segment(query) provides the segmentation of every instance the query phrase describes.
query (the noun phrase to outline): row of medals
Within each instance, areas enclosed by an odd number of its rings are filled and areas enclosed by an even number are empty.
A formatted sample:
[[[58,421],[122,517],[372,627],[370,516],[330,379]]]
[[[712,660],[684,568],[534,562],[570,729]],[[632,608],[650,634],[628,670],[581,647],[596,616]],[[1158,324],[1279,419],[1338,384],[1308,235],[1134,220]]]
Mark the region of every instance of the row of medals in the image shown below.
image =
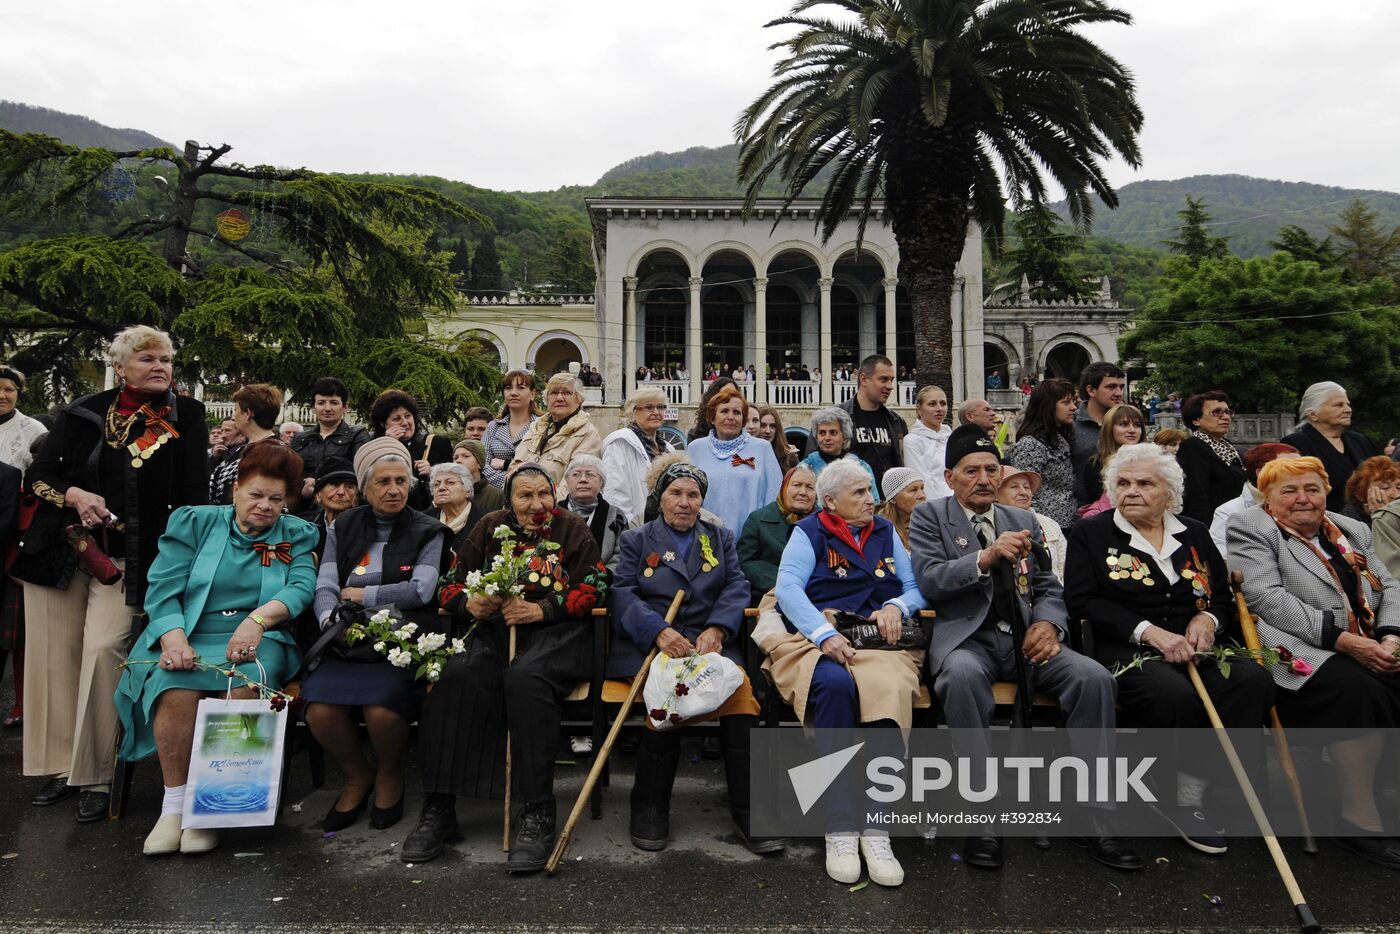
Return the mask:
[[[1130,579],[1140,581],[1146,586],[1153,586],[1155,582],[1140,561],[1130,556],[1109,555],[1105,562],[1111,569],[1108,575],[1111,580],[1123,580]]]
[[[137,442],[132,442],[128,447],[128,451],[133,455],[131,465],[134,470],[142,467],[145,461],[154,456],[166,442],[170,440],[171,436],[167,434],[162,434],[152,443],[143,450]]]

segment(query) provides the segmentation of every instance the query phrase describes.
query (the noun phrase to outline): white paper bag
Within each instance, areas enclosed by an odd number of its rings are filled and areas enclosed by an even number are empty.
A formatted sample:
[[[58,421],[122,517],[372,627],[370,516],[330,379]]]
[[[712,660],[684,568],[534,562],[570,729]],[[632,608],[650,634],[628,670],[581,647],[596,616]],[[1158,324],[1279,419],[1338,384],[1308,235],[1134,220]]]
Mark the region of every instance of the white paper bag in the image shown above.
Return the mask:
[[[182,824],[186,828],[216,828],[266,826],[275,823],[280,792],[287,710],[273,711],[267,699],[239,700],[208,698],[199,701]]]
[[[744,674],[737,664],[717,653],[672,658],[664,653],[658,653],[650,666],[643,693],[651,726],[660,731],[682,725],[687,721],[713,712],[722,706],[744,681]]]

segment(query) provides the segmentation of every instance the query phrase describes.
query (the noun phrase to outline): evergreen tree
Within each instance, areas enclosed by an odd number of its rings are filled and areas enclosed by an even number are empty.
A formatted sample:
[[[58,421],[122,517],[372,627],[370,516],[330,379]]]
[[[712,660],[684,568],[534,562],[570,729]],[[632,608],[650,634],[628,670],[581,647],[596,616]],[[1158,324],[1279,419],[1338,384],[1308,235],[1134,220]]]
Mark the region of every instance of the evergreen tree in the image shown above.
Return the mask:
[[[320,375],[339,376],[363,406],[388,385],[411,391],[442,420],[450,420],[492,395],[498,374],[481,359],[453,353],[420,337],[424,307],[451,308],[456,297],[444,258],[424,256],[433,227],[448,221],[488,226],[487,218],[425,188],[221,161],[231,148],[187,142],[180,153],[166,147],[118,152],[70,146],[53,137],[0,131],[0,189],[6,210],[72,217],[81,232],[33,240],[0,255],[0,353],[33,376],[35,385],[68,397],[90,390],[91,361],[101,360],[112,337],[127,325],[148,324],[170,332],[176,345],[178,376],[183,384],[222,375],[256,378],[303,394]],[[89,208],[101,199],[102,180],[123,163],[160,166],[170,198],[163,212],[102,233],[89,232],[104,215]],[[266,233],[248,237],[250,223]],[[246,225],[230,209],[252,218]]]
[[[1185,256],[1192,267],[1198,267],[1203,260],[1223,258],[1230,255],[1227,237],[1214,236],[1207,232],[1211,219],[1204,199],[1198,200],[1188,195],[1185,208],[1176,213],[1181,223],[1177,228],[1177,238],[1163,242],[1172,252]]]
[[[507,289],[494,235],[487,231],[478,242],[471,259],[469,290],[478,292],[502,292]]]
[[[1338,263],[1346,270],[1351,281],[1364,282],[1383,277],[1394,279],[1400,274],[1400,227],[1388,232],[1382,230],[1377,222],[1377,213],[1362,200],[1358,198],[1353,200],[1340,212],[1338,225],[1328,225],[1332,235],[1336,238]]]
[[[1267,244],[1275,250],[1286,253],[1294,259],[1315,262],[1320,266],[1329,267],[1337,265],[1337,256],[1330,236],[1318,240],[1298,225],[1286,225],[1278,231],[1277,235]]]
[[[449,262],[448,270],[452,275],[456,284],[460,287],[466,287],[469,283],[471,268],[471,257],[464,237],[459,236],[454,243],[452,249],[452,256]]]
[[[1018,288],[1023,277],[1029,282],[1031,298],[1036,301],[1052,301],[1081,297],[1088,292],[1082,274],[1076,271],[1068,256],[1079,247],[1083,238],[1065,227],[1059,216],[1043,204],[1031,202],[1018,211],[1014,222],[1015,242],[1006,255],[1006,270],[1012,280],[1010,288]]]

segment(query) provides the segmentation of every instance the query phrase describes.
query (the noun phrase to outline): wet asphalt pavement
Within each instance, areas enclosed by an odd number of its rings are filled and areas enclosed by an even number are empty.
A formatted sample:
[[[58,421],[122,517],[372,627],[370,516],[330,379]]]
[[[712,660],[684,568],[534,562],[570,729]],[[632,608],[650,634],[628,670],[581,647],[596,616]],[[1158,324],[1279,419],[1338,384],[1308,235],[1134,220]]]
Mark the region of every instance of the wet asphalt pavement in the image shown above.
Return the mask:
[[[824,876],[821,840],[790,841],[786,854],[757,858],[741,848],[729,828],[721,763],[699,759],[699,744],[687,745],[674,796],[671,846],[659,855],[635,850],[627,838],[627,801],[632,757],[619,756],[602,821],[582,820],[565,864],[555,876],[510,877],[504,872],[499,804],[462,799],[457,812],[466,838],[429,864],[406,866],[396,848],[410,830],[418,802],[411,795],[404,821],[388,830],[371,830],[365,821],[329,838],[318,825],[337,794],[333,765],[326,788],[313,790],[305,756],[295,759],[284,794],[290,805],[277,827],[223,832],[220,849],[201,857],[143,858],[140,844],[159,812],[160,780],[154,761],[140,766],[126,819],[81,825],[73,821],[73,798],[44,809],[27,803],[40,781],[21,777],[20,730],[0,731],[0,768],[9,778],[0,788],[0,930],[71,931],[580,931],[605,930],[654,931],[963,930],[1000,931],[1296,931],[1293,913],[1261,840],[1233,840],[1227,857],[1207,857],[1168,837],[1134,842],[1149,865],[1142,873],[1123,873],[1097,865],[1069,841],[1057,840],[1049,851],[1035,850],[1028,839],[1010,840],[1006,868],[990,873],[961,863],[957,838],[896,839],[893,846],[907,873],[901,889],[841,886]],[[1294,840],[1284,845],[1308,901],[1327,930],[1400,931],[1400,874],[1366,864],[1324,842],[1321,854],[1308,857]],[[560,826],[588,768],[587,759],[558,768]],[[0,710],[10,709],[8,674],[0,691]]]

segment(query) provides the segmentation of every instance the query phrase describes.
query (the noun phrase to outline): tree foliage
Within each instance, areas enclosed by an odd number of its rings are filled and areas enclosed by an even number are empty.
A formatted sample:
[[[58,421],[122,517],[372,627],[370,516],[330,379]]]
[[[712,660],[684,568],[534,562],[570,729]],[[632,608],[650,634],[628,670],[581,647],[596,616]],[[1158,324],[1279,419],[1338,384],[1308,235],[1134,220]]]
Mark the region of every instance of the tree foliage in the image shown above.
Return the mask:
[[[1211,223],[1211,217],[1205,201],[1187,195],[1186,206],[1176,213],[1180,224],[1176,229],[1174,238],[1163,241],[1171,252],[1185,257],[1190,265],[1197,266],[1204,260],[1221,258],[1230,255],[1227,237],[1212,235],[1208,229]]]
[[[1082,236],[1066,227],[1060,217],[1042,203],[1029,202],[1016,213],[1014,223],[1014,237],[1003,251],[1003,260],[996,269],[997,294],[1010,294],[1018,291],[1023,278],[1029,285],[1030,297],[1036,301],[1053,301],[1082,297],[1090,291],[1083,275],[1069,259],[1082,241]]]
[[[1365,282],[1382,277],[1393,280],[1400,276],[1400,226],[1388,231],[1381,228],[1376,211],[1359,198],[1348,203],[1339,216],[1339,223],[1328,226],[1336,242],[1337,259],[1353,282]]]
[[[487,226],[486,218],[428,189],[221,161],[231,147],[187,145],[181,154],[168,148],[119,152],[68,146],[51,137],[0,132],[0,190],[9,212],[23,210],[67,217],[80,229],[102,224],[102,181],[115,171],[158,165],[166,174],[169,197],[164,214],[140,217],[109,231],[55,236],[26,242],[0,255],[0,347],[43,385],[65,396],[85,391],[83,363],[100,360],[109,339],[125,326],[143,322],[169,331],[176,342],[183,381],[222,376],[272,382],[302,394],[319,375],[340,375],[355,389],[352,401],[364,407],[382,387],[412,387],[439,418],[452,418],[495,392],[496,373],[482,361],[413,337],[426,307],[452,307],[456,293],[447,267],[449,255],[425,252],[435,226],[446,221]],[[258,236],[229,240],[219,228],[215,214],[234,208],[251,217]]]
[[[1323,267],[1330,267],[1337,264],[1337,256],[1330,236],[1319,239],[1313,236],[1300,226],[1289,224],[1281,228],[1269,244],[1272,249],[1286,253],[1294,259],[1314,262]]]
[[[500,293],[507,288],[507,281],[504,275],[494,236],[488,233],[478,243],[471,260],[469,291]]]
[[[768,25],[797,27],[796,34],[778,44],[787,54],[774,68],[774,82],[741,115],[734,130],[740,142],[739,171],[751,207],[772,175],[781,178],[789,202],[813,185],[822,191],[817,225],[828,240],[854,209],[863,230],[876,197],[883,197],[898,246],[914,317],[916,365],[920,379],[951,386],[953,276],[972,219],[997,241],[1002,237],[1006,200],[1017,206],[1048,201],[1047,179],[1066,193],[1069,216],[1077,226],[1087,226],[1094,212],[1094,196],[1112,208],[1117,198],[1104,172],[1104,162],[1115,153],[1134,166],[1140,163],[1137,135],[1143,121],[1129,72],[1080,30],[1102,24],[1128,24],[1132,17],[1100,0],[933,0],[915,5],[897,0],[797,0],[790,13]],[[814,15],[818,7],[836,8],[840,19]]]
[[[1236,257],[1204,259],[1194,268],[1184,257],[1173,260],[1161,291],[1119,344],[1124,356],[1144,358],[1154,366],[1146,381],[1165,391],[1196,392],[1217,388],[1225,390],[1237,407],[1245,411],[1294,411],[1303,387],[1328,378],[1357,388],[1358,406],[1369,415],[1368,427],[1393,430],[1400,403],[1400,309],[1388,307],[1389,289],[1385,282],[1349,284],[1340,269],[1330,269],[1280,253],[1268,258],[1241,259]]]

